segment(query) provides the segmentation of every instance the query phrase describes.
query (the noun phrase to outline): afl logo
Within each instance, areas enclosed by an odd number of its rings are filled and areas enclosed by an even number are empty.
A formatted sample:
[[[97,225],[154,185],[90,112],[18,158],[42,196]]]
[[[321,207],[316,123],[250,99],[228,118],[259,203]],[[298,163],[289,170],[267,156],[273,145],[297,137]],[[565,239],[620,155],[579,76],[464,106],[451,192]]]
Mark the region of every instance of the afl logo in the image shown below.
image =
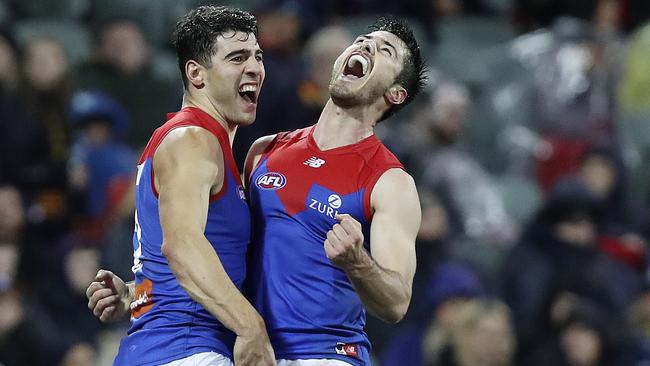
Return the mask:
[[[264,190],[276,190],[281,188],[285,186],[286,182],[286,178],[283,174],[279,173],[272,172],[268,172],[260,176],[256,180],[256,185],[260,188]]]
[[[341,197],[335,194],[333,194],[328,197],[328,203],[332,208],[337,209],[341,207],[342,202]]]

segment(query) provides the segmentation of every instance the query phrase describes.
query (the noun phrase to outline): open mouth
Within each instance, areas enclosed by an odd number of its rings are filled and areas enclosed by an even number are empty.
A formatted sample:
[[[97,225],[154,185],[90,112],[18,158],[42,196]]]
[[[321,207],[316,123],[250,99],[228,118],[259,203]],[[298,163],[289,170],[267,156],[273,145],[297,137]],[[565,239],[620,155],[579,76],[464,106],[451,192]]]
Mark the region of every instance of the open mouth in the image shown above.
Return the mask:
[[[238,91],[239,95],[247,102],[249,103],[256,104],[258,95],[257,93],[258,89],[258,86],[254,84],[245,84],[241,86],[240,87]]]
[[[348,77],[357,79],[366,76],[369,72],[371,68],[371,64],[369,60],[361,54],[355,53],[350,56],[348,60],[346,65],[343,70],[343,75]]]

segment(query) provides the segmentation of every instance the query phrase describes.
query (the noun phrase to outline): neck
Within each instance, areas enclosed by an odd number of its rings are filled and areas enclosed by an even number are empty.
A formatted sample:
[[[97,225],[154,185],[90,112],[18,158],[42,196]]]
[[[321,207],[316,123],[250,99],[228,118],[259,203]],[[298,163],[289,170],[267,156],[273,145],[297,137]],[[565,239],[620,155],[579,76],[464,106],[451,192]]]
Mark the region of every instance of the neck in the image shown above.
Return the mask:
[[[197,96],[190,95],[187,91],[183,94],[182,108],[193,107],[200,109],[209,115],[223,127],[228,134],[231,146],[232,146],[235,134],[237,130],[237,125],[226,121],[226,120],[218,110],[217,106],[206,98],[201,95]]]
[[[374,133],[374,126],[378,118],[377,112],[367,106],[359,107],[342,107],[338,106],[330,99],[323,109],[313,134],[314,139],[316,143],[321,150],[331,149],[356,143],[370,136]]]

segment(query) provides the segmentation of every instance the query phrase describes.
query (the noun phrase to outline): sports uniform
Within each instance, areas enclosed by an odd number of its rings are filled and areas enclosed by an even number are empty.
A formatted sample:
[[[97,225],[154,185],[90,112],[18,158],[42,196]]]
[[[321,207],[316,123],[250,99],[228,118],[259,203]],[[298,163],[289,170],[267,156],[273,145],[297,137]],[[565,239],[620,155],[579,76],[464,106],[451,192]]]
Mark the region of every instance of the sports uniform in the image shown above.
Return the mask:
[[[244,196],[239,172],[234,161],[227,133],[217,121],[198,108],[188,107],[175,114],[162,126],[155,131],[139,162],[136,181],[136,202],[135,231],[133,240],[134,254],[135,294],[131,309],[131,326],[126,337],[122,340],[114,365],[159,365],[200,353],[215,352],[231,358],[235,335],[225,327],[181,288],[161,251],[163,238],[158,209],[158,197],[154,184],[153,157],[156,150],[168,133],[176,128],[194,126],[202,128],[213,134],[218,140],[222,149],[225,169],[223,187],[218,193],[210,197],[205,235],[214,248],[230,279],[241,290],[246,273],[246,253],[250,240],[250,212]]]
[[[254,221],[254,233],[248,285],[248,296],[265,321],[277,359],[336,359],[358,366],[369,364],[370,343],[364,330],[366,314],[361,302],[346,274],[326,257],[323,245],[327,233],[337,221],[336,214],[349,214],[361,223],[365,239],[364,247],[369,250],[369,238],[371,218],[370,195],[376,182],[387,169],[403,167],[395,156],[373,135],[354,144],[323,151],[319,149],[312,136],[315,126],[288,133],[281,133],[277,135],[251,173],[249,194]]]

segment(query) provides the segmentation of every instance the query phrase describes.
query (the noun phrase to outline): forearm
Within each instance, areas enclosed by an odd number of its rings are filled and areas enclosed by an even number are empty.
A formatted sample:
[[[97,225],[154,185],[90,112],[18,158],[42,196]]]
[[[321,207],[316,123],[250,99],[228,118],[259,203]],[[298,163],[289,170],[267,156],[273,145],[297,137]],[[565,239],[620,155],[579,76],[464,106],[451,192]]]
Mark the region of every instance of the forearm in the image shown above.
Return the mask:
[[[403,318],[408,308],[411,297],[411,287],[398,272],[381,267],[364,249],[360,259],[353,267],[344,269],[351,281],[364,305],[370,313],[389,323],[397,323]]]
[[[205,237],[175,239],[176,242],[165,243],[163,252],[166,256],[170,267],[180,285],[194,300],[198,302],[224,325],[238,335],[250,334],[264,328],[263,320],[241,293],[228,276],[220,260]]]

